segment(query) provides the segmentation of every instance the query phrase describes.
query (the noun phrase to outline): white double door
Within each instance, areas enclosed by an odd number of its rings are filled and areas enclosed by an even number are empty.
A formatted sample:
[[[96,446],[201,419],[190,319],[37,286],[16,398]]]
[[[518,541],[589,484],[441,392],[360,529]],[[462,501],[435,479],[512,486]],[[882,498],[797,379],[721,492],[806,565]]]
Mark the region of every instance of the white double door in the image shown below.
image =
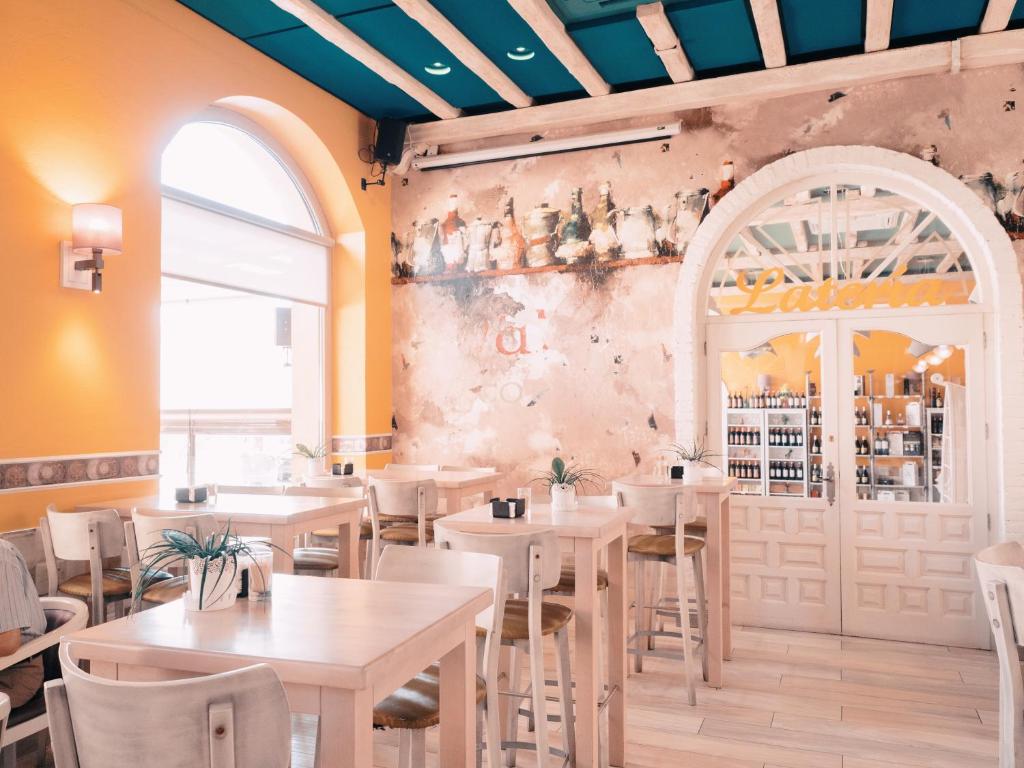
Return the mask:
[[[727,455],[724,420],[718,417],[727,405],[722,363],[731,355],[765,349],[772,341],[798,334],[817,350],[807,355],[820,383],[810,407],[820,409],[821,466],[826,476],[830,467],[835,481],[821,484],[821,497],[737,495],[732,498],[732,614],[738,624],[986,648],[988,635],[970,558],[988,543],[988,457],[985,419],[982,315],[965,313],[900,316],[886,312],[803,319],[711,318],[708,325],[708,437],[717,455]],[[856,468],[868,462],[858,449],[859,436],[876,434],[857,425],[856,413],[872,401],[854,395],[855,361],[871,335],[904,334],[917,351],[940,346],[956,349],[965,370],[964,415],[954,448],[961,462],[945,471],[958,473],[959,489],[955,498],[939,502],[939,493],[930,489],[910,494],[885,493],[886,500],[874,500],[878,493],[866,487]],[[925,441],[920,478],[926,486],[925,473],[931,472],[930,411],[923,411]],[[885,372],[877,371],[871,377],[877,387]],[[927,372],[924,378],[926,394],[932,382]]]

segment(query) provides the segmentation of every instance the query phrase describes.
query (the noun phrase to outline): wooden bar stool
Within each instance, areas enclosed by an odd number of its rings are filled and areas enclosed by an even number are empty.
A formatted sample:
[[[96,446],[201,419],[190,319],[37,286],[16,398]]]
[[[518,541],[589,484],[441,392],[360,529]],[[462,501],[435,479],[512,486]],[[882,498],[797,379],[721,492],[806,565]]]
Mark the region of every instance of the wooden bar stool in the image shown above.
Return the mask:
[[[706,637],[707,617],[703,573],[702,553],[705,547],[704,540],[686,535],[689,512],[683,503],[684,496],[681,487],[668,485],[631,484],[624,481],[614,481],[613,488],[621,503],[637,510],[631,522],[659,530],[674,528],[674,532],[632,535],[628,540],[627,559],[635,564],[635,631],[629,640],[630,652],[634,657],[634,671],[639,674],[643,670],[642,659],[646,655],[683,660],[689,704],[696,705],[696,698],[692,660],[696,650],[691,634],[686,568],[691,566],[695,583],[696,607],[699,636],[698,643],[702,649]],[[646,572],[649,565],[659,568],[664,564],[675,566],[680,632],[653,628],[655,612],[667,610],[650,599],[646,583]],[[654,637],[675,637],[683,640],[683,656],[653,648],[651,641]],[[706,653],[702,653],[704,660],[704,673],[706,677]]]
[[[527,596],[506,600],[502,625],[501,644],[510,648],[512,655],[508,697],[532,700],[532,711],[536,713],[535,744],[517,741],[519,707],[508,707],[508,740],[501,744],[506,750],[506,766],[514,766],[516,749],[537,749],[538,764],[545,764],[541,756],[551,754],[571,762],[575,753],[575,733],[568,635],[572,612],[568,607],[543,600],[544,590],[556,586],[561,576],[561,559],[557,535],[554,530],[509,534],[487,534],[456,532],[439,525],[437,529],[438,544],[452,549],[498,555],[503,559],[507,592],[513,596]],[[564,736],[564,750],[550,749],[546,707],[543,638],[552,634],[556,642],[560,714]],[[519,661],[523,653],[529,654],[530,664],[530,686],[527,692],[516,691],[520,678]]]

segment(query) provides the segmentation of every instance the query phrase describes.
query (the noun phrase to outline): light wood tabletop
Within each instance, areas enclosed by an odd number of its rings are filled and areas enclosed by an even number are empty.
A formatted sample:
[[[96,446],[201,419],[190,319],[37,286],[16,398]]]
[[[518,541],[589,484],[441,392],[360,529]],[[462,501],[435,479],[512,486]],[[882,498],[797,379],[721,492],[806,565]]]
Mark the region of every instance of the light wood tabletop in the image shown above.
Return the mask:
[[[339,532],[339,576],[359,577],[359,527],[366,500],[340,497],[269,495],[242,493],[220,493],[203,503],[178,503],[171,494],[122,498],[79,505],[77,510],[115,509],[122,518],[129,519],[133,508],[149,514],[165,514],[172,515],[212,513],[220,524],[230,522],[236,534],[248,536],[267,536],[279,549],[274,550],[274,572],[285,573],[292,571],[289,554],[294,550],[296,536],[337,525]]]
[[[626,548],[628,522],[635,512],[630,508],[589,504],[584,496],[574,510],[552,510],[550,504],[531,504],[522,518],[493,518],[489,504],[440,518],[434,525],[461,532],[494,533],[554,529],[561,540],[571,544],[574,557],[576,591],[574,599],[575,649],[573,668],[576,702],[576,767],[595,768],[599,763],[599,707],[606,702],[608,715],[608,752],[610,766],[625,766],[625,715],[627,650]],[[607,550],[608,594],[608,677],[601,673],[598,653],[601,630],[597,574],[601,552]],[[606,679],[608,686],[607,702],[600,701],[604,692],[600,682]]]
[[[504,479],[504,473],[486,470],[423,470],[404,467],[392,467],[387,469],[369,470],[366,475],[370,478],[405,480],[434,480],[446,503],[446,513],[451,514],[462,510],[462,499],[482,493],[485,501],[493,496],[499,483]]]
[[[321,716],[321,766],[369,768],[372,764],[372,706],[434,662],[441,661],[441,764],[467,768],[475,762],[475,616],[492,602],[491,591],[482,588],[280,575],[274,579],[272,599],[262,602],[240,600],[230,609],[211,612],[188,612],[180,600],[75,633],[65,638],[74,659],[90,661],[93,674],[120,680],[172,679],[226,671],[258,663],[270,664],[285,684],[291,710]]]

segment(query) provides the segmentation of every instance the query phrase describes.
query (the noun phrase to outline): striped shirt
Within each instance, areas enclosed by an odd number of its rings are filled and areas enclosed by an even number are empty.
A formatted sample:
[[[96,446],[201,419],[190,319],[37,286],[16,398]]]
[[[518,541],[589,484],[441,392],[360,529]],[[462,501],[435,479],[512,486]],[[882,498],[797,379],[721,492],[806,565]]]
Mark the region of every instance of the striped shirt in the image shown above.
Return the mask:
[[[18,629],[22,630],[22,641],[26,642],[46,632],[46,618],[36,588],[25,561],[19,550],[10,542],[0,539],[0,633]]]

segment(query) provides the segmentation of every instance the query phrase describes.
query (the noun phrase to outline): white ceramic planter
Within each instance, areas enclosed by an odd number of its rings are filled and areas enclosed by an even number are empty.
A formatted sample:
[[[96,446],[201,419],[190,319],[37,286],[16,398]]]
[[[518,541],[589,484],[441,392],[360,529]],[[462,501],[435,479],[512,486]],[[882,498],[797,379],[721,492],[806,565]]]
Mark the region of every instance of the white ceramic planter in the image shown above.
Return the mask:
[[[700,463],[692,461],[683,461],[684,471],[684,484],[700,484],[704,476],[704,468]]]
[[[551,493],[551,506],[553,510],[568,510],[576,508],[577,503],[575,486],[563,484],[561,485],[552,485],[550,489]]]
[[[306,474],[307,477],[318,477],[326,474],[325,467],[325,462],[323,458],[307,458],[306,463],[307,463]]]
[[[190,589],[186,597],[186,608],[195,611],[214,611],[229,608],[235,604],[238,590],[238,573],[233,573],[234,569],[232,562],[223,558],[208,561],[198,558],[188,559],[188,568]],[[206,563],[206,583],[203,585],[203,564]],[[202,601],[198,599],[202,591]]]

